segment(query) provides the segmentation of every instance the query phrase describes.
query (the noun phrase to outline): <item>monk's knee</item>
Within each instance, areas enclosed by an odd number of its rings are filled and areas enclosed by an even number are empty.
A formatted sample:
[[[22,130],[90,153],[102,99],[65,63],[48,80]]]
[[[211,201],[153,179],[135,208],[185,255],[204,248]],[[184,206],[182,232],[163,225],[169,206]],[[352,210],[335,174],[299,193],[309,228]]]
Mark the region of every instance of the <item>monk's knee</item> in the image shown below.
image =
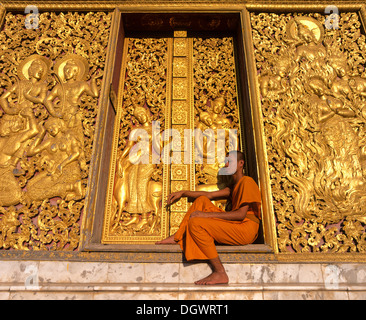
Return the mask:
[[[196,198],[193,203],[191,207],[189,208],[194,211],[196,210],[203,211],[204,211],[204,209],[209,205],[207,204],[211,204],[210,200],[205,196],[201,196],[197,198]]]
[[[188,229],[192,232],[196,232],[201,229],[202,223],[202,218],[196,217],[192,217],[194,218],[190,218],[188,224]]]
[[[210,219],[198,217],[194,217],[189,220],[188,225],[188,231],[191,237],[196,243],[199,247],[203,245],[205,247],[200,249],[205,250],[214,244],[214,239],[211,235],[209,231],[207,223],[206,222]]]
[[[207,203],[207,202],[211,203],[210,199],[206,196],[201,196],[197,198],[196,198],[194,202]]]

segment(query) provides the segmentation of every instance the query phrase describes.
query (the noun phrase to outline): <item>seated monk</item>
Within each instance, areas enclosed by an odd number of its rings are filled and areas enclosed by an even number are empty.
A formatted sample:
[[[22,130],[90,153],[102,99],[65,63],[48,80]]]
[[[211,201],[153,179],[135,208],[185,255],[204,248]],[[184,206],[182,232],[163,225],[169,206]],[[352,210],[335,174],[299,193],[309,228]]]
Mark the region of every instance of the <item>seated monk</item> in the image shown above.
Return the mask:
[[[185,216],[176,234],[175,234],[155,244],[170,244],[179,243],[188,261],[197,259],[208,260],[212,266],[213,272],[207,277],[195,282],[198,285],[227,284],[229,280],[227,275],[216,250],[215,243],[233,245],[243,245],[253,243],[257,237],[259,226],[261,198],[259,188],[253,179],[243,175],[244,157],[243,153],[239,151],[231,151],[228,155],[226,164],[224,169],[233,177],[233,185],[222,190],[210,192],[202,191],[181,191],[172,193],[168,196],[167,203],[169,205],[177,201],[182,197],[187,197],[194,198],[195,200]],[[213,205],[210,200],[224,199],[231,199],[232,205],[231,211],[225,211]]]

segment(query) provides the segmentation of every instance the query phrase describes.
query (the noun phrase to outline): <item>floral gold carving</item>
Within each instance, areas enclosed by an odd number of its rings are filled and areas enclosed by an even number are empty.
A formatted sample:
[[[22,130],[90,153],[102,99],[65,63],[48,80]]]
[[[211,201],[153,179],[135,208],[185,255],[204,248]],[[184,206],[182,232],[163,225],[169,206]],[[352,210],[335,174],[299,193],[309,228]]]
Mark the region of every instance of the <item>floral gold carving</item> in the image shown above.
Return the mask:
[[[188,55],[188,39],[186,38],[181,38],[179,37],[174,39],[174,56],[182,56],[184,57]]]
[[[185,57],[174,57],[173,62],[173,77],[187,77],[188,73],[188,59]]]
[[[366,42],[359,16],[353,12],[340,13],[339,28],[328,29],[324,27],[325,16],[319,13],[297,14],[251,13],[256,64],[260,89],[263,118],[275,215],[277,223],[278,245],[280,252],[364,252],[366,248],[365,226],[366,222],[365,206],[366,200],[365,177],[366,107],[365,81]]]
[[[173,99],[178,100],[186,100],[188,97],[188,82],[186,78],[173,78]]]
[[[196,164],[196,181],[198,190],[210,188],[217,189],[217,174],[220,167],[217,157],[212,165],[206,160],[210,157],[214,158],[215,154],[207,149],[209,141],[215,141],[215,151],[216,155],[225,155],[229,148],[229,143],[228,130],[226,134],[225,150],[219,150],[219,147],[217,134],[219,129],[236,129],[239,135],[240,129],[237,92],[233,38],[228,38],[209,38],[208,39],[196,38],[193,45],[194,59],[194,78],[195,88],[194,99],[196,118],[195,126],[202,132],[202,137],[199,137],[196,147],[196,151],[203,155],[203,164]],[[234,145],[230,145],[232,149],[237,150],[238,140],[236,136]]]
[[[3,28],[0,33],[1,52],[0,67],[2,71],[0,75],[1,96],[0,101],[0,236],[0,248],[30,250],[74,250],[78,248],[80,239],[80,226],[83,212],[88,179],[88,175],[93,146],[95,123],[98,112],[98,98],[101,85],[112,14],[101,12],[77,13],[62,13],[44,12],[39,15],[39,29],[24,29],[25,15],[9,13],[6,14]]]
[[[172,106],[172,123],[175,124],[180,124],[184,125],[187,124],[188,118],[188,107],[186,102],[184,101],[173,101]]]
[[[165,125],[166,111],[166,91],[168,60],[168,40],[164,38],[159,39],[147,38],[142,39],[134,38],[125,39],[126,50],[123,58],[124,62],[123,71],[126,75],[121,89],[122,95],[122,104],[118,106],[117,120],[117,135],[114,147],[115,167],[110,173],[111,187],[109,191],[107,202],[107,209],[104,219],[103,243],[109,243],[155,241],[157,236],[161,236],[164,221],[162,204],[163,188],[163,176],[168,173],[163,173],[160,155],[162,147],[160,136]],[[141,158],[145,156],[140,152],[131,157],[133,149],[140,138],[138,128],[146,134],[146,140],[149,150],[146,160]],[[160,129],[153,130],[153,122],[159,121]],[[153,154],[158,157],[157,162],[153,158]]]
[[[188,177],[187,174],[187,165],[183,164],[182,165],[172,164],[171,169],[171,178],[174,182],[174,180],[179,180],[186,181]]]

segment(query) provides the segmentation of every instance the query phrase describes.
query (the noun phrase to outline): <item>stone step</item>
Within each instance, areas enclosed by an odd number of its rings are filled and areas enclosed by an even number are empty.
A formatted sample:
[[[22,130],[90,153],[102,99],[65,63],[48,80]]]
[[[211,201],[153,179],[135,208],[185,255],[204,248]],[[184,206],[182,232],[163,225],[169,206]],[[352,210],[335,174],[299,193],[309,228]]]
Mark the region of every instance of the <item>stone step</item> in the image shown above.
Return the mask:
[[[362,299],[366,298],[366,265],[362,263],[340,263],[334,264],[312,263],[252,263],[228,264],[224,265],[230,279],[230,284],[226,285],[206,286],[194,286],[194,281],[210,274],[211,270],[206,263],[132,263],[110,262],[42,261],[0,261],[0,299],[104,299],[163,300],[176,299],[183,300],[187,299],[222,300],[229,299],[233,300],[262,299]]]
[[[294,284],[270,284],[266,285],[246,284],[234,284],[199,287],[195,285],[187,285],[170,283],[158,284],[98,284],[100,283],[77,284],[63,283],[34,286],[18,286],[11,283],[3,283],[0,287],[0,299],[57,299],[87,299],[89,300],[100,299],[147,300],[237,300],[310,299],[344,300],[365,298],[366,294],[366,284],[361,284],[350,286],[344,285],[340,285],[336,287],[326,287],[323,285],[310,283]]]

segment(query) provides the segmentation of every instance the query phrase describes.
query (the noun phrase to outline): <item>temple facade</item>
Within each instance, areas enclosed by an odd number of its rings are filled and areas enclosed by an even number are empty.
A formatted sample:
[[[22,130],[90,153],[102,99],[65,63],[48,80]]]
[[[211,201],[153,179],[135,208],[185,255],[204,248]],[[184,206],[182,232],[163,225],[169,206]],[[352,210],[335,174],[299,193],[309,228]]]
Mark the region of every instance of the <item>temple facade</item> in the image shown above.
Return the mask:
[[[30,5],[23,1],[3,1],[0,10],[0,299],[325,299],[366,299],[366,67],[366,6],[363,1],[253,1],[249,0],[149,1],[44,1]],[[216,191],[231,183],[223,169],[226,153],[231,150],[242,150],[245,155],[245,173],[259,184],[262,200],[260,230],[255,243],[244,246],[216,246],[230,279],[228,286],[197,287],[192,282],[210,271],[205,262],[187,263],[178,245],[157,246],[156,242],[176,232],[193,199],[183,199],[166,207],[166,198],[172,192],[183,190]],[[228,204],[221,200],[214,203],[223,208]]]

